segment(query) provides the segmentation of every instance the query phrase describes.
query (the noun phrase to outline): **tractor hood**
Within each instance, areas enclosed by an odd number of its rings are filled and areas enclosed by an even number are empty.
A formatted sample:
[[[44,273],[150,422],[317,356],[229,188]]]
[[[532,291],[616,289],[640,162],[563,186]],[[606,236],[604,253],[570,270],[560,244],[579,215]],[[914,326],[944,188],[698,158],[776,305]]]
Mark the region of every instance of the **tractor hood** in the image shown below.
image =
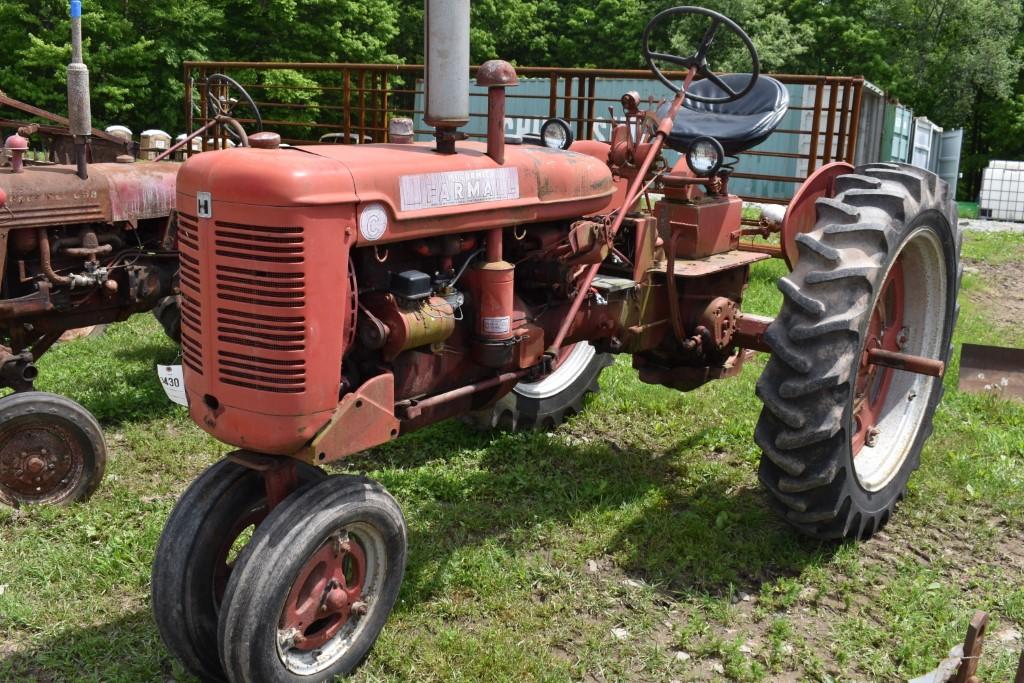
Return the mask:
[[[616,189],[606,163],[589,155],[534,146],[507,146],[505,164],[499,165],[485,154],[485,144],[461,143],[455,156],[438,154],[429,143],[414,144],[328,145],[274,149],[236,149],[200,154],[187,161],[178,179],[179,210],[190,215],[198,193],[208,193],[215,207],[219,202],[284,207],[358,203],[361,209],[359,243],[381,243],[412,238],[542,221],[572,219],[606,210]],[[369,221],[361,216],[372,212]]]

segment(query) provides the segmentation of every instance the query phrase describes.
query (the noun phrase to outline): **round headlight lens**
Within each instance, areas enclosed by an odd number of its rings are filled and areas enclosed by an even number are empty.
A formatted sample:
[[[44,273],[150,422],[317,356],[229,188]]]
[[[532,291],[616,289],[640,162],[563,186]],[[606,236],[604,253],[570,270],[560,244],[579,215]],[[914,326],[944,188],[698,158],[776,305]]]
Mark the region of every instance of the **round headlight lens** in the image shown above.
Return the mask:
[[[574,141],[572,133],[568,123],[561,119],[550,119],[544,123],[541,129],[541,138],[545,147],[552,149],[559,149],[566,150],[572,145]]]
[[[722,146],[716,139],[709,137],[700,137],[693,141],[686,155],[688,165],[696,175],[704,177],[712,175],[720,168],[724,160],[724,152]]]

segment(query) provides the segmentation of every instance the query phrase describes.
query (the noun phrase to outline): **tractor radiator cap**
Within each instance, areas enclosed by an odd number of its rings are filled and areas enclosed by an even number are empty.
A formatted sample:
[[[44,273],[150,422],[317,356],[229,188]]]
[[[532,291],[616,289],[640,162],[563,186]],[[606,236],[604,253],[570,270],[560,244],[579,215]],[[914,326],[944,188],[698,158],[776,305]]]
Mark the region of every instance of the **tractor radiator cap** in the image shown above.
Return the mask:
[[[253,148],[266,149],[278,149],[281,144],[281,138],[278,133],[267,131],[259,132],[249,136],[249,143]]]
[[[414,138],[414,124],[412,119],[405,117],[396,117],[389,120],[388,133],[389,141],[393,143],[404,144],[412,143]]]

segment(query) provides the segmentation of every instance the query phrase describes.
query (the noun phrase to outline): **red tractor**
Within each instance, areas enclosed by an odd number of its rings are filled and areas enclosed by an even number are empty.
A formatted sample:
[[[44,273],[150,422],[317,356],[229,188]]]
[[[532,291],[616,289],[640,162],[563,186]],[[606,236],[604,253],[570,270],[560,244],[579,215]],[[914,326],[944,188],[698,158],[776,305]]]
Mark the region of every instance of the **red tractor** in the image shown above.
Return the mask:
[[[0,399],[0,503],[16,506],[37,503],[66,504],[87,498],[100,483],[105,469],[106,450],[102,432],[94,417],[81,405],[65,397],[34,390],[38,360],[67,330],[122,320],[137,312],[153,310],[169,335],[177,338],[177,253],[174,216],[175,180],[180,164],[162,160],[200,134],[211,134],[247,144],[246,133],[231,115],[239,101],[260,124],[259,114],[249,94],[227,76],[213,74],[202,86],[210,123],[152,161],[138,162],[132,152],[133,143],[92,128],[88,71],[82,60],[81,0],[71,0],[72,60],[67,73],[69,118],[64,118],[0,95],[0,104],[63,125],[58,127],[1,122],[18,128],[3,144],[10,165],[0,170],[0,389],[13,389],[14,393]],[[47,161],[26,160],[31,135],[38,133],[49,141]]]
[[[869,537],[886,523],[903,494],[930,431],[957,313],[960,235],[947,186],[930,172],[903,165],[825,166],[799,190],[780,228],[793,270],[778,282],[786,300],[774,321],[740,311],[751,264],[768,256],[740,249],[741,199],[727,192],[734,155],[763,141],[778,124],[789,102],[784,87],[762,75],[751,39],[728,17],[702,8],[678,7],[658,14],[644,32],[643,49],[652,69],[677,95],[654,112],[629,93],[611,143],[578,142],[570,146],[557,120],[545,127],[543,144],[506,144],[503,133],[505,88],[517,84],[513,67],[499,60],[481,66],[476,81],[490,89],[487,145],[467,142],[457,129],[468,120],[468,0],[429,1],[427,5],[427,122],[436,127],[436,145],[398,137],[388,144],[283,148],[268,136],[252,148],[207,153],[188,160],[178,177],[183,362],[191,415],[203,429],[239,449],[201,475],[180,498],[163,531],[153,569],[151,601],[166,645],[203,681],[321,681],[352,671],[372,647],[398,596],[406,560],[407,530],[398,504],[378,483],[357,476],[327,476],[319,467],[451,416],[468,416],[484,426],[549,428],[578,410],[614,354],[630,354],[642,381],[687,390],[738,373],[751,349],[772,354],[756,390],[765,406],[754,436],[764,453],[759,475],[787,522],[817,538]],[[708,22],[695,54],[682,58],[652,50],[663,22],[686,17]],[[753,65],[750,74],[716,75],[707,64],[716,39],[728,34],[741,41]],[[663,61],[686,70],[682,84],[670,80],[656,65]],[[233,545],[250,527],[256,527],[237,559],[229,559]],[[672,169],[662,159],[666,146],[685,155]],[[649,190],[665,195],[651,208]]]

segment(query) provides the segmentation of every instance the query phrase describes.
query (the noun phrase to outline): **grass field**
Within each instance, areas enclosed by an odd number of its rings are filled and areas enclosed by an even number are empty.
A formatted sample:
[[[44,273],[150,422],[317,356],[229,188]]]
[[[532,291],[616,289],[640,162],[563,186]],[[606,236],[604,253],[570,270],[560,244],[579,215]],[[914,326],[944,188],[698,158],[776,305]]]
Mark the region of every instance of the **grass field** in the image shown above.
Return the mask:
[[[957,361],[945,379],[949,390],[908,497],[887,529],[868,543],[823,544],[803,539],[777,520],[755,478],[759,453],[750,437],[760,408],[752,389],[765,359],[753,361],[741,377],[687,394],[640,384],[624,357],[606,373],[587,411],[552,433],[481,435],[451,420],[347,461],[344,467],[379,479],[403,505],[410,529],[410,561],[401,600],[356,681],[450,681],[895,680],[925,673],[962,638],[974,609],[988,610],[993,618],[981,673],[986,682],[1012,679],[1024,623],[1024,406],[956,392]],[[43,360],[41,388],[73,397],[99,416],[111,450],[105,483],[89,503],[65,509],[0,509],[0,681],[191,681],[162,646],[148,607],[149,570],[158,536],[175,499],[194,476],[226,452],[162,396],[152,365],[175,360],[176,351],[148,316],[138,316],[98,337],[59,347]],[[985,297],[1001,294],[986,284],[986,270],[966,275],[958,340],[1024,346],[1024,327],[990,321]],[[970,235],[964,248],[967,259],[1022,270],[1024,236]],[[770,314],[778,307],[779,264],[758,266],[746,309]]]

